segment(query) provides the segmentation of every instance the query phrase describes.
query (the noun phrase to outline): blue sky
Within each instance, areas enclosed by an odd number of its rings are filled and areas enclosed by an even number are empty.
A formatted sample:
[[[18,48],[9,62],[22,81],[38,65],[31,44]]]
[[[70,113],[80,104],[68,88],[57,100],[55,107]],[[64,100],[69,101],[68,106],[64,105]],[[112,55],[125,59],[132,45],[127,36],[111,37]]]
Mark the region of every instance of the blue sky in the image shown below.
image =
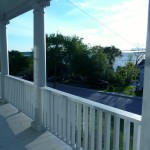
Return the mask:
[[[69,0],[81,9],[97,20],[97,21],[91,18],[81,11],[72,5],[66,0],[51,0],[51,6],[45,9],[45,25],[46,33],[50,34],[51,33],[55,33],[59,32],[65,35],[76,35],[80,37],[84,38],[83,42],[92,46],[95,45],[109,46],[113,45],[123,50],[129,50],[136,47],[145,47],[146,38],[147,22],[148,4],[148,0]],[[30,51],[33,47],[33,11],[30,11],[10,21],[10,23],[7,28],[8,30],[8,50]]]

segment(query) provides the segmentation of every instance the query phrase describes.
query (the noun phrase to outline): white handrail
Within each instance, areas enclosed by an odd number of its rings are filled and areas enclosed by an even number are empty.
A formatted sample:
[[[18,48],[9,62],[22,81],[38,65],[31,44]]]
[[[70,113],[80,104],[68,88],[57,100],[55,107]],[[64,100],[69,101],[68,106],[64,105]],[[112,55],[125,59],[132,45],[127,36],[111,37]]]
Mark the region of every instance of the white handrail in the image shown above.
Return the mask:
[[[33,82],[22,79],[11,75],[7,75],[4,77],[8,78],[22,82],[26,84],[33,85],[35,84]]]
[[[77,96],[71,94],[58,90],[48,87],[44,87],[40,89],[45,90],[47,90],[55,93],[56,94],[62,95],[69,98],[74,101],[84,104],[85,104],[91,107],[95,107],[95,108],[103,110],[104,112],[108,112],[114,115],[116,115],[121,118],[125,119],[127,118],[132,122],[139,122],[140,124],[141,120],[141,115],[139,115],[126,111],[116,108],[106,105],[96,102],[95,102],[91,100],[87,99]]]

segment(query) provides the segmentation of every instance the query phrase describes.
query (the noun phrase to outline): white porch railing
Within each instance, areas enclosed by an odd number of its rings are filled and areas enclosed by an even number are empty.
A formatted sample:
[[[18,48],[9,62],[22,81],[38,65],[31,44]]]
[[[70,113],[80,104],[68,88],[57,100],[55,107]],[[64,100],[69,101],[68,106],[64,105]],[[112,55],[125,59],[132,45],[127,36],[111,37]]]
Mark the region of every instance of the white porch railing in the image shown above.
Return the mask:
[[[43,126],[51,132],[76,149],[91,150],[139,150],[140,139],[141,121],[141,116],[121,110],[92,101],[57,90],[46,87],[41,88],[42,92],[43,109]],[[33,83],[20,79],[10,76],[5,76],[6,84],[5,88],[6,94],[6,99],[15,106],[32,118],[34,118],[33,91],[34,88]]]
[[[47,88],[42,88],[43,94],[43,122],[44,126],[48,128],[52,132],[60,138],[61,138],[73,147],[77,149],[83,148],[83,150],[103,150],[101,149],[108,150],[112,149],[117,150],[127,150],[131,149],[135,150],[139,150],[140,136],[140,130],[141,126],[140,124],[141,120],[141,116],[121,110],[111,107],[95,102],[76,96],[63,92],[51,88],[45,87]]]
[[[5,99],[10,103],[23,112],[28,116],[34,119],[34,88],[33,83],[13,76],[5,76]]]

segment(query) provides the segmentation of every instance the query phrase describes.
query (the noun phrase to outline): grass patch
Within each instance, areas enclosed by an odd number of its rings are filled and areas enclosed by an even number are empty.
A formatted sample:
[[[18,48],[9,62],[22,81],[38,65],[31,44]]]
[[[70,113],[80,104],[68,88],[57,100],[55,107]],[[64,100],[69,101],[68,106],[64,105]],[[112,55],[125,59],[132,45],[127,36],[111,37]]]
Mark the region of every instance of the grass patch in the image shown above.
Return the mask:
[[[133,96],[138,96],[142,97],[143,93],[142,91],[137,91],[135,86],[129,86],[131,85],[125,86],[120,86],[111,84],[105,87],[103,87],[96,89],[98,88],[91,86],[93,85],[88,84],[85,82],[78,81],[72,80],[66,80],[60,83],[63,84],[64,84],[72,86],[80,87],[84,88],[88,88],[102,91],[107,92],[113,92],[117,93],[122,94]]]
[[[108,88],[102,91],[109,92],[115,92],[121,94],[129,95],[134,96],[142,96],[142,92],[137,91],[136,89],[137,88],[129,85],[130,86],[118,86],[110,85],[107,87]]]

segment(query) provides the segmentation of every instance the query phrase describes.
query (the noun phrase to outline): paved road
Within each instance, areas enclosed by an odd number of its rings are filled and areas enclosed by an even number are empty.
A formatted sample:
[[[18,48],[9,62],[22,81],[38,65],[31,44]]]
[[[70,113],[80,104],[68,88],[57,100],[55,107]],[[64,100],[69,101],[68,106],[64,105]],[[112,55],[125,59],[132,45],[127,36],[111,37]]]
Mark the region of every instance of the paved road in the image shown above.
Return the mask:
[[[85,98],[94,101],[111,106],[117,108],[131,112],[136,114],[140,114],[141,116],[142,102],[142,98],[126,96],[122,95],[117,95],[112,93],[108,93],[100,92],[95,90],[82,88],[76,87],[65,85],[60,84],[56,84],[55,87],[57,89],[71,94]],[[53,87],[53,84],[48,83],[48,86]]]

